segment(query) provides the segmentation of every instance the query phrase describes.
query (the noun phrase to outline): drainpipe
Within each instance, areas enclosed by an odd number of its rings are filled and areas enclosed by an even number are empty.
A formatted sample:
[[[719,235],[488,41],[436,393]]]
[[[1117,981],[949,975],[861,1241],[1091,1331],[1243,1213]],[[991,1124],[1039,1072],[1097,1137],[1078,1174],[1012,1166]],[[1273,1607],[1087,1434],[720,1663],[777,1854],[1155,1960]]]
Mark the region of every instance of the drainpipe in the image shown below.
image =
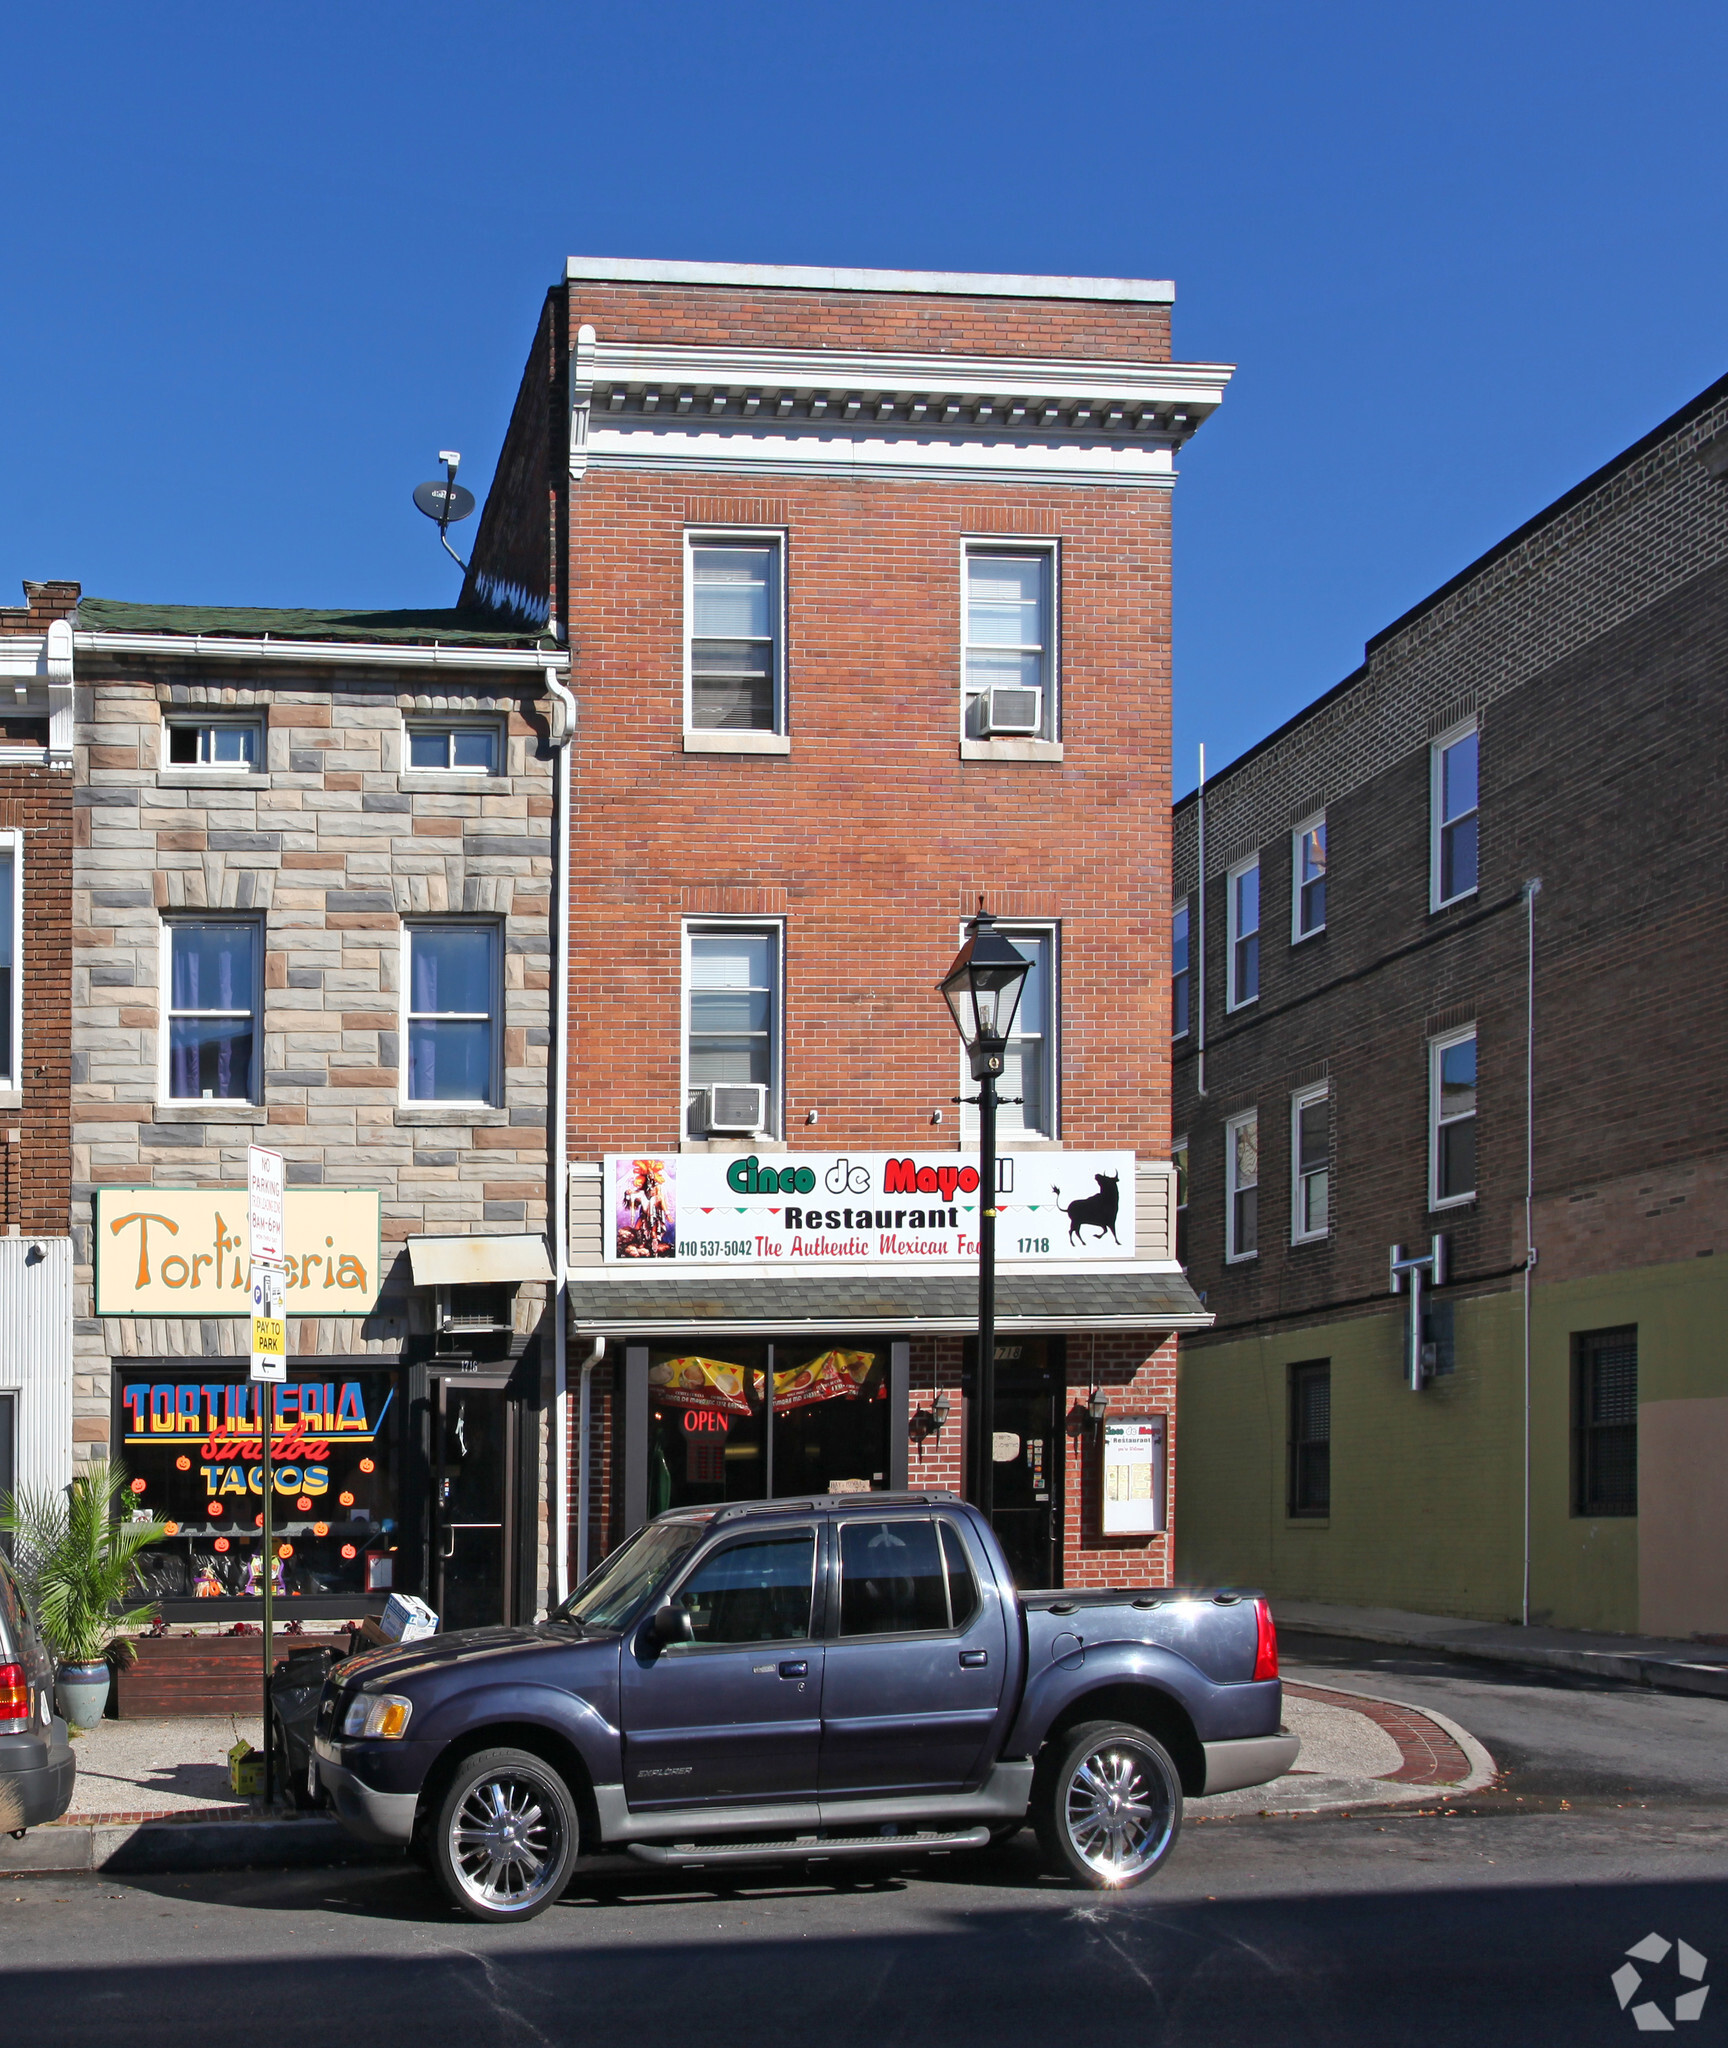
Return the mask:
[[[1197,1050],[1197,1096],[1203,1099],[1206,1095],[1205,1057],[1206,1037],[1205,975],[1206,971],[1206,876],[1205,747],[1201,742],[1198,753],[1197,832],[1197,936],[1191,929],[1190,944],[1195,963]]]
[[[607,1342],[605,1336],[595,1336],[590,1353],[581,1362],[579,1388],[578,1419],[579,1450],[578,1454],[577,1557],[575,1584],[580,1585],[589,1574],[589,1531],[591,1507],[591,1466],[590,1443],[591,1419],[591,1375],[605,1357]]]
[[[1530,1626],[1531,1566],[1531,1430],[1532,1277],[1538,1258],[1533,1236],[1534,1126],[1534,903],[1543,886],[1539,877],[1528,880],[1523,891],[1527,915],[1526,1124],[1526,1179],[1525,1202],[1526,1250],[1523,1283],[1523,1555],[1521,1617],[1523,1626]]]
[[[568,1397],[568,1197],[567,1126],[569,993],[570,747],[577,712],[573,694],[548,666],[544,672],[545,688],[559,710],[549,725],[554,754],[555,840],[555,925],[553,937],[553,1013],[551,1091],[552,1157],[554,1407],[553,1412],[555,1513],[552,1532],[551,1603],[555,1607],[567,1594],[569,1464],[567,1419]]]

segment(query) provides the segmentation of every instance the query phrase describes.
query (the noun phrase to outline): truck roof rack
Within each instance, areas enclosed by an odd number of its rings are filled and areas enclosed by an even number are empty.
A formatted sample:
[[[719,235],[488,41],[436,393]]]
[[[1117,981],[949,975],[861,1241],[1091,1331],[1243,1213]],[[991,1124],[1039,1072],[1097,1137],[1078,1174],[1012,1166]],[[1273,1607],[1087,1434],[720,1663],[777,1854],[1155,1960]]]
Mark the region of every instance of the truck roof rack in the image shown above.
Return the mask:
[[[713,1524],[761,1514],[822,1512],[857,1505],[873,1508],[963,1504],[959,1495],[950,1490],[931,1489],[918,1491],[881,1492],[834,1494],[726,1504],[714,1513]]]

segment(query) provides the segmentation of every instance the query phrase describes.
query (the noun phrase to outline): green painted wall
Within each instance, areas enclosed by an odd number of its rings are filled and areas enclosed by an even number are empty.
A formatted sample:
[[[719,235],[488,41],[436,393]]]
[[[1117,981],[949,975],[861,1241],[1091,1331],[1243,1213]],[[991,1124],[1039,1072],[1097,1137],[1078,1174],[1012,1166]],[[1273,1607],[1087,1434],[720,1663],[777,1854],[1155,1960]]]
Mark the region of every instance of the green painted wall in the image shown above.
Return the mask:
[[[1177,1570],[1182,1581],[1259,1587],[1275,1596],[1512,1620],[1521,1609],[1523,1490],[1523,1290],[1513,1290],[1454,1301],[1455,1370],[1414,1395],[1403,1380],[1404,1303],[1389,1297],[1385,1310],[1217,1344],[1183,1344],[1179,1371]],[[1564,1626],[1630,1631],[1638,1629],[1638,1519],[1571,1516],[1571,1333],[1629,1323],[1640,1328],[1640,1401],[1728,1395],[1728,1266],[1713,1258],[1534,1289],[1532,1319],[1532,1619]],[[1286,1391],[1288,1366],[1320,1357],[1332,1360],[1331,1516],[1321,1523],[1286,1516]]]

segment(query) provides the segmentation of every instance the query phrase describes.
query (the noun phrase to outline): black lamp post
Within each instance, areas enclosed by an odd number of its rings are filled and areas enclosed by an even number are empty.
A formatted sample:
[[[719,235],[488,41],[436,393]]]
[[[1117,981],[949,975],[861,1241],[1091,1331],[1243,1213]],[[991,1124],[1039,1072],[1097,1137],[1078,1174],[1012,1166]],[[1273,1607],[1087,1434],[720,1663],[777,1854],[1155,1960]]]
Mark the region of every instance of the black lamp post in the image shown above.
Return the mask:
[[[995,1324],[996,1083],[1004,1069],[1006,1050],[1031,962],[1000,934],[981,905],[960,951],[940,986],[969,1057],[971,1076],[979,1083],[980,1189],[979,1262],[979,1337],[974,1386],[976,1415],[972,1449],[972,1499],[987,1519],[993,1514],[993,1437]]]

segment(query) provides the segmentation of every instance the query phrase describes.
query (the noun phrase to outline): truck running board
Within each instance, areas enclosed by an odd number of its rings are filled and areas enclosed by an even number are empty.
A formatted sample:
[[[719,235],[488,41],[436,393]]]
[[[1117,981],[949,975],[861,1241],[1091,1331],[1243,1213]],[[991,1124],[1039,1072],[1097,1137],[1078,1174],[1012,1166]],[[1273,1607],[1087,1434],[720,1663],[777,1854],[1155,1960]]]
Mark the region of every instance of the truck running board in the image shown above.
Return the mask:
[[[626,1845],[628,1855],[655,1866],[692,1869],[714,1864],[784,1862],[812,1862],[828,1859],[984,1848],[990,1841],[991,1829],[982,1825],[963,1829],[910,1831],[897,1835],[820,1836],[810,1835],[779,1841],[662,1844],[637,1842]]]

